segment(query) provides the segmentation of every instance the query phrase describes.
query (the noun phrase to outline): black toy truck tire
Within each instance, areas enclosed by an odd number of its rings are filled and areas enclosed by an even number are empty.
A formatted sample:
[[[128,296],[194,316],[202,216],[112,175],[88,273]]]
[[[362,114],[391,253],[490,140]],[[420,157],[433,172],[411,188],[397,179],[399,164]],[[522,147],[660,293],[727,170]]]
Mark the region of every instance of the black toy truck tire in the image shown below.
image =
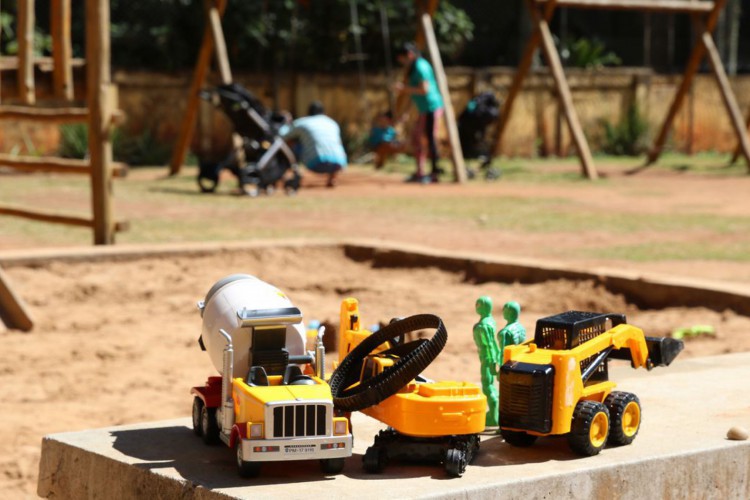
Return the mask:
[[[610,427],[610,418],[608,409],[603,403],[585,400],[579,402],[575,408],[571,425],[571,430],[568,436],[568,441],[572,450],[578,454],[585,456],[592,456],[598,454],[606,445]]]
[[[388,460],[387,455],[387,450],[379,446],[369,446],[367,449],[363,457],[363,467],[366,472],[371,473],[380,473],[385,469]]]
[[[526,432],[501,429],[501,434],[505,442],[515,447],[529,447],[533,445],[537,439],[537,436],[526,433]]]
[[[330,458],[328,459],[321,459],[320,464],[322,472],[326,474],[337,474],[341,473],[344,467],[345,463],[345,458]]]
[[[242,454],[242,442],[238,438],[235,444],[236,459],[238,470],[238,474],[243,478],[254,478],[259,475],[261,468],[261,462],[252,462],[244,461]]]
[[[335,408],[340,411],[349,412],[358,411],[381,402],[397,392],[422,372],[441,352],[447,341],[447,332],[440,317],[430,314],[421,314],[402,319],[386,326],[369,336],[347,355],[333,374],[330,383]],[[355,382],[362,362],[377,347],[406,333],[425,329],[435,329],[434,335],[428,340],[420,344],[412,351],[402,357],[395,363],[381,373],[348,390],[349,385]]]
[[[452,448],[447,450],[445,461],[445,469],[448,475],[452,477],[459,477],[466,471],[467,461],[466,452],[460,449]]]
[[[201,412],[201,417],[202,437],[205,444],[212,445],[219,443],[219,430],[216,415],[216,408],[211,408],[204,406]]]
[[[201,416],[204,405],[203,401],[199,397],[194,397],[192,412],[192,421],[193,429],[194,433],[198,436],[202,436]]]
[[[634,440],[639,430],[641,421],[641,408],[639,400],[635,394],[615,391],[609,394],[604,403],[608,408],[610,416],[610,427],[609,443],[616,445],[628,445]]]

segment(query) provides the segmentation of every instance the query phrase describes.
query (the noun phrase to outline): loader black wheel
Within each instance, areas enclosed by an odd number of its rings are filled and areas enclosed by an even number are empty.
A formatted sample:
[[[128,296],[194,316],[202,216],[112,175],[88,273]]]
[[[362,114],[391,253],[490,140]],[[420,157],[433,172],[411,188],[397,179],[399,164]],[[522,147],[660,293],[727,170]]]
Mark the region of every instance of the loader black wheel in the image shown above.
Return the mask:
[[[445,469],[448,475],[452,477],[460,477],[465,472],[467,465],[467,455],[465,450],[454,448],[452,448],[447,450],[445,461]]]
[[[584,456],[592,456],[597,454],[603,449],[607,442],[610,429],[610,417],[608,409],[604,404],[594,401],[580,401],[575,408],[571,425],[571,430],[568,436],[568,441],[571,448],[574,452]]]
[[[337,474],[341,473],[344,467],[345,463],[345,458],[331,458],[329,459],[321,459],[320,464],[322,472],[326,474]]]
[[[368,447],[363,457],[363,467],[366,472],[371,473],[381,473],[385,468],[388,462],[387,451],[385,448],[378,446]]]
[[[199,398],[195,397],[193,402],[192,413],[192,424],[194,433],[198,436],[202,436],[201,414],[204,406],[204,402]]]
[[[261,462],[249,462],[244,460],[242,449],[242,440],[238,438],[235,444],[236,459],[239,475],[244,478],[254,478],[259,475],[261,468]]]
[[[216,415],[216,408],[209,408],[204,405],[201,411],[201,435],[205,444],[213,445],[219,442],[219,430]]]
[[[394,394],[416,377],[433,361],[442,350],[447,340],[447,332],[441,319],[437,316],[429,314],[422,314],[409,317],[392,323],[382,328],[365,339],[347,355],[333,374],[330,383],[335,408],[340,411],[349,412],[358,411],[377,404]],[[397,346],[398,352],[394,364],[379,374],[351,388],[354,383],[359,381],[359,376],[363,362],[372,351],[385,342],[390,341],[406,333],[425,329],[436,329],[431,339],[420,339]]]
[[[529,447],[533,445],[537,439],[537,436],[529,434],[525,432],[501,429],[501,434],[504,440],[509,444],[515,447]]]
[[[623,392],[613,392],[605,399],[604,403],[607,407],[610,415],[611,423],[611,428],[609,438],[609,442],[615,445],[628,445],[634,440],[639,430],[641,421],[641,407],[637,396],[631,393]]]

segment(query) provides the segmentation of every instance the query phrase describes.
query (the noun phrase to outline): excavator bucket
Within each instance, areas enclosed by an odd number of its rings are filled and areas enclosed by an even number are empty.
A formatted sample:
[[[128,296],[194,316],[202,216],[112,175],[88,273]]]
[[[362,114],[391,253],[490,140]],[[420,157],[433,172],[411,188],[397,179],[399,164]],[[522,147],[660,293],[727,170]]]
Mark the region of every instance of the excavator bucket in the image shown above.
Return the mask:
[[[650,360],[653,366],[669,366],[671,363],[684,348],[684,343],[680,340],[664,337],[645,337]]]

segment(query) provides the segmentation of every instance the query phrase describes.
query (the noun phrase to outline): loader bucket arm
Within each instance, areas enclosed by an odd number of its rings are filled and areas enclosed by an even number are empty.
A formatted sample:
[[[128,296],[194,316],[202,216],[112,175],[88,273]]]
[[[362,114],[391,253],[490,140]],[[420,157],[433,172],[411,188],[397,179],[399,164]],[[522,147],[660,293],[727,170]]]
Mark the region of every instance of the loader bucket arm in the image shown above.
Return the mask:
[[[681,340],[664,337],[647,337],[645,338],[648,349],[649,358],[654,366],[669,366],[671,363],[684,348],[684,344]]]

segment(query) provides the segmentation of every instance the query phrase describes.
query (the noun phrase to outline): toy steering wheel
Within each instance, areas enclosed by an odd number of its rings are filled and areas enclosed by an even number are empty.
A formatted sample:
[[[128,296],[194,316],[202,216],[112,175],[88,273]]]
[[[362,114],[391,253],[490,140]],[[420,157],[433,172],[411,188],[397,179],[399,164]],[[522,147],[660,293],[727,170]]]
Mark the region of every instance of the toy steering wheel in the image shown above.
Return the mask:
[[[330,383],[335,409],[347,412],[357,411],[378,404],[397,392],[422,372],[437,356],[441,352],[447,341],[447,332],[441,318],[431,314],[422,314],[409,317],[391,323],[368,337],[349,353],[332,375]],[[367,356],[371,354],[377,347],[407,333],[422,329],[436,329],[435,333],[429,340],[422,339],[399,345],[381,354],[398,356],[393,365],[385,369],[379,374],[363,381],[354,387],[349,387],[359,380],[362,364]]]

